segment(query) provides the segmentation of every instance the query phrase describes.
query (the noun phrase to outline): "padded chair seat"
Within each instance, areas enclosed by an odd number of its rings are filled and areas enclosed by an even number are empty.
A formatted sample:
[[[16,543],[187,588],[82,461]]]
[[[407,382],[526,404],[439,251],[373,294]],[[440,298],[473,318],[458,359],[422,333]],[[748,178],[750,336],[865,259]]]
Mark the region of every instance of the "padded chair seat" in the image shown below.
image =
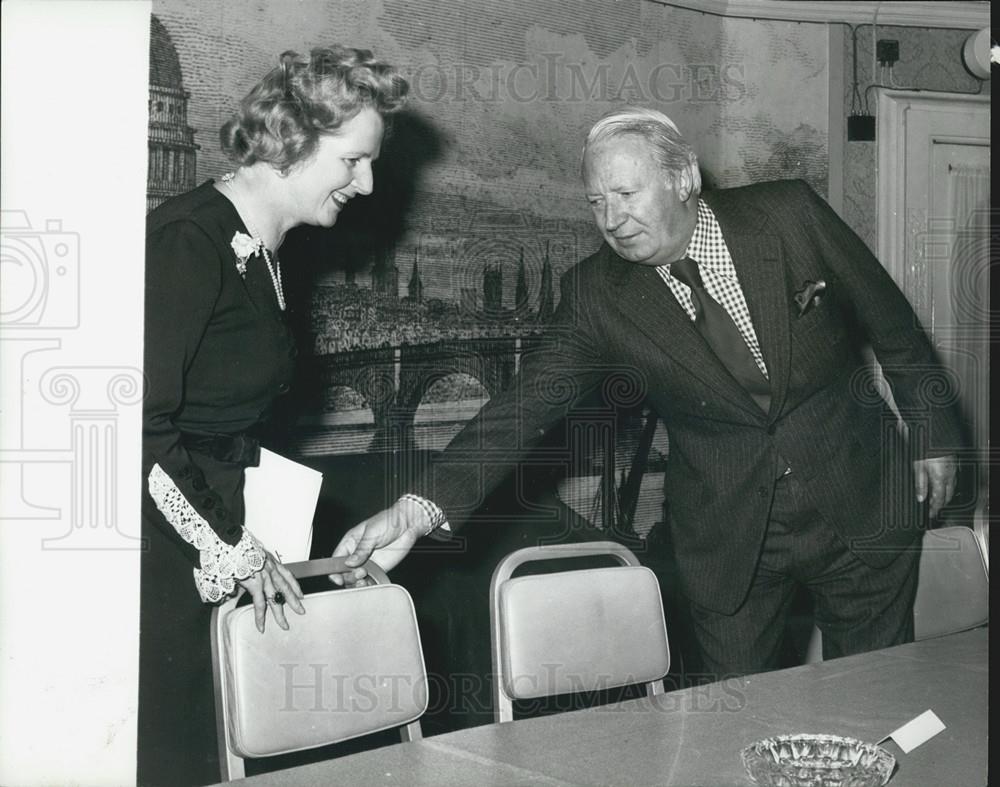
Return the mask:
[[[414,722],[426,711],[428,699],[425,669],[412,601],[404,589],[395,585],[379,585],[305,595],[305,617],[289,613],[290,630],[284,631],[270,619],[263,635],[256,631],[252,606],[243,606],[226,613],[220,624],[225,647],[225,688],[229,708],[228,723],[231,747],[238,756],[256,758],[313,748]]]
[[[670,652],[659,585],[653,572],[642,566],[632,552],[616,542],[599,541],[521,548],[502,559],[494,571],[490,589],[491,638],[494,674],[492,680],[495,719],[500,723],[513,720],[513,699],[526,700],[561,694],[596,691],[633,684],[645,684],[649,695],[661,694],[670,665]],[[595,556],[608,557],[621,567],[594,568],[512,577],[517,569],[527,563]]]
[[[924,532],[919,568],[918,586],[914,607],[914,634],[917,641],[971,629],[989,623],[989,582],[986,564],[979,542],[973,530],[967,527],[951,526]]]
[[[508,580],[500,588],[501,649],[506,693],[514,699],[529,699],[570,692],[595,690],[661,679],[670,670],[664,618],[657,580],[649,568],[629,566],[520,577]],[[613,674],[606,668],[615,664]]]

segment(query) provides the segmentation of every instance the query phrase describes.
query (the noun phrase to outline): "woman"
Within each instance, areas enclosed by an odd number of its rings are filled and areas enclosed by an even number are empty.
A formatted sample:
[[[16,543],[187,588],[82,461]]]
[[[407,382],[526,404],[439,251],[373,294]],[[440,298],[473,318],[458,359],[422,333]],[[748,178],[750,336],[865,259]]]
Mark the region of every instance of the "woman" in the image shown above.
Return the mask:
[[[400,108],[409,87],[400,74],[365,50],[335,47],[315,49],[307,61],[290,52],[243,100],[237,113],[221,130],[222,147],[237,170],[164,203],[147,218],[145,368],[147,380],[143,438],[143,535],[147,545],[142,556],[138,784],[200,785],[219,781],[209,639],[210,605],[243,588],[252,596],[258,630],[263,631],[269,614],[277,625],[288,629],[284,604],[302,615],[301,592],[293,576],[244,527],[243,470],[257,462],[256,431],[266,419],[272,400],[287,391],[296,354],[284,314],[285,305],[278,251],[287,231],[300,223],[331,227],[348,200],[373,191],[372,162],[378,157],[386,115]]]

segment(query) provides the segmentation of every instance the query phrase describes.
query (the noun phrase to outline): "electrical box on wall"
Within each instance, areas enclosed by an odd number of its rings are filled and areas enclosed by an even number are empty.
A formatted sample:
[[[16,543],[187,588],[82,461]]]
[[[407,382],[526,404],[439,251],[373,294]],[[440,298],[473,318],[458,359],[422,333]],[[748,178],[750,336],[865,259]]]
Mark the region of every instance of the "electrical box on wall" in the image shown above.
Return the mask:
[[[895,40],[879,39],[876,44],[876,58],[880,64],[891,66],[899,60],[899,42]]]
[[[875,117],[871,115],[852,115],[848,117],[847,132],[848,141],[871,141],[875,140]]]

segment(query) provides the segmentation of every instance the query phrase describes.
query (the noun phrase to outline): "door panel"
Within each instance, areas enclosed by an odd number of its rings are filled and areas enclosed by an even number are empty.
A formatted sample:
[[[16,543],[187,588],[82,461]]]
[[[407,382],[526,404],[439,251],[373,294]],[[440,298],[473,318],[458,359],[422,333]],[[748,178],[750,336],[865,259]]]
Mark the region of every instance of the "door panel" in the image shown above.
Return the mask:
[[[986,507],[989,446],[989,323],[988,319],[989,253],[990,98],[985,96],[882,91],[878,106],[878,257],[907,296],[959,388],[962,414],[968,426],[973,447],[963,455],[978,462],[978,473],[972,473],[971,487],[959,505],[969,509]]]

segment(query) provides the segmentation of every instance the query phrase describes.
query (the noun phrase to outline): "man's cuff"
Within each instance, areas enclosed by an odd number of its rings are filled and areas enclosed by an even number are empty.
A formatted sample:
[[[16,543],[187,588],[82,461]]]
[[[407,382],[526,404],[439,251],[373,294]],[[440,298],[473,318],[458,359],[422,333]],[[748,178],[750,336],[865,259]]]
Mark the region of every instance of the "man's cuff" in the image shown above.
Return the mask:
[[[425,536],[429,535],[439,528],[447,531],[451,530],[443,511],[436,504],[429,500],[418,495],[409,493],[401,496],[400,500],[408,500],[419,506],[426,516],[425,525],[425,531],[420,535]]]

